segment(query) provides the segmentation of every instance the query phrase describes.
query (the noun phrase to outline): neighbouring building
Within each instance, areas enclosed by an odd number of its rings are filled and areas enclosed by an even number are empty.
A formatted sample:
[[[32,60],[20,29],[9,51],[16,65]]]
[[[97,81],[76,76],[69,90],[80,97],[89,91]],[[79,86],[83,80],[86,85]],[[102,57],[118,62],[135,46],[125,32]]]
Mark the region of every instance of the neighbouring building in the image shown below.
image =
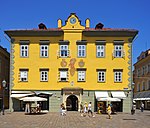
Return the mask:
[[[10,77],[11,93],[10,107],[11,111],[16,110],[21,110],[24,106],[24,102],[20,101],[19,99],[24,96],[31,95],[34,93],[39,96],[47,98],[47,101],[42,102],[42,108],[52,112],[53,111],[59,111],[61,102],[64,103],[68,111],[79,111],[81,101],[82,103],[92,101],[93,109],[96,112],[99,108],[102,112],[106,110],[107,100],[108,96],[112,98],[116,111],[126,112],[130,112],[132,104],[132,93],[131,89],[132,81],[132,41],[138,33],[138,31],[133,29],[105,28],[102,23],[98,23],[94,28],[90,28],[90,21],[87,17],[85,21],[85,25],[82,25],[80,20],[75,13],[71,13],[65,22],[65,24],[62,24],[62,20],[58,19],[58,28],[48,28],[43,23],[39,24],[39,29],[6,30],[5,33],[11,38],[11,73]]]
[[[0,109],[2,108],[2,104],[3,92],[2,81],[5,80],[7,82],[6,85],[4,92],[4,105],[5,109],[8,109],[9,107],[9,74],[10,60],[9,62],[10,58],[10,55],[6,48],[3,48],[1,45],[0,47]]]
[[[133,76],[134,80],[134,99],[136,102],[136,107],[139,108],[140,108],[142,102],[144,103],[145,109],[150,109],[150,49],[147,50],[141,53],[139,57],[137,57],[137,61],[134,65],[134,78]]]

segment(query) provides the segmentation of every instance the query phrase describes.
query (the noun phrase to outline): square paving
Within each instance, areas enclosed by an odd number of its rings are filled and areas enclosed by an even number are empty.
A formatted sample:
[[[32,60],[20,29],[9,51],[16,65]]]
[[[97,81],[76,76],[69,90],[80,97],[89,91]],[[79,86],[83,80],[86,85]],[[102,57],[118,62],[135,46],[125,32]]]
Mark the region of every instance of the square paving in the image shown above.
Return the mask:
[[[84,117],[83,118],[79,112],[73,112],[69,111],[66,116],[61,116],[59,112],[50,112],[46,113],[29,115],[25,115],[24,112],[12,112],[14,113],[5,112],[5,115],[0,114],[0,128],[135,128],[149,128],[150,126],[150,111],[147,111],[141,112],[138,110],[135,111],[137,112],[133,115],[132,115],[128,113],[119,113],[112,115],[112,119],[108,119],[108,118],[107,114],[98,114],[94,113],[95,115],[95,117],[87,117],[89,116]]]

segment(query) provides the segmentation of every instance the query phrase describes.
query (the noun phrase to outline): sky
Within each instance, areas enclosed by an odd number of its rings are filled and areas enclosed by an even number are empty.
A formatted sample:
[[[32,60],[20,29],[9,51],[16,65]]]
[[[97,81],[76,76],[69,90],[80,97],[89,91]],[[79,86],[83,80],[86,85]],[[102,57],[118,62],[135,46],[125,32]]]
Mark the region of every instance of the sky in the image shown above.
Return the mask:
[[[137,38],[133,41],[133,63],[137,62],[137,58],[141,52],[146,50],[150,48],[150,0],[0,0],[0,45],[5,48],[10,52],[10,45],[9,41],[5,38],[4,34],[4,30],[17,29],[27,29],[38,28],[38,24],[42,22],[49,28],[57,28],[57,21],[59,18],[63,20],[63,26],[70,13],[76,13],[80,20],[82,25],[85,25],[85,21],[88,17],[90,20],[90,28],[94,28],[96,24],[100,22],[104,24],[104,27],[109,28],[124,28],[135,29],[139,31]]]

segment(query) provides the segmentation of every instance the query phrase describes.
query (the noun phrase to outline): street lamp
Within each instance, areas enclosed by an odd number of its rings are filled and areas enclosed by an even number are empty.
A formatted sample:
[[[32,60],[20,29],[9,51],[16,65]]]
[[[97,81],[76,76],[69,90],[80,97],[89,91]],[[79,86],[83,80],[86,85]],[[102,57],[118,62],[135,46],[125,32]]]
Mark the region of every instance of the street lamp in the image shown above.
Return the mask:
[[[2,93],[3,98],[2,105],[2,111],[3,113],[2,114],[4,115],[4,94],[5,96],[4,92],[5,94],[6,81],[4,79],[2,82],[2,87],[3,95]]]

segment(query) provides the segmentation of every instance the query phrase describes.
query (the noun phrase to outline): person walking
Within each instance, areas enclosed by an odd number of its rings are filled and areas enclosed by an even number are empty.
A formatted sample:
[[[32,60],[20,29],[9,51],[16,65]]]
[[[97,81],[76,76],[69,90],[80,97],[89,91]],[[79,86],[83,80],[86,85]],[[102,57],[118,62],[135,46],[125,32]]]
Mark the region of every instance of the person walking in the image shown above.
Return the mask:
[[[84,109],[83,112],[83,116],[85,117],[87,112],[87,108],[88,108],[87,102],[85,102],[83,108]],[[81,116],[82,116],[82,115],[81,114]]]
[[[113,118],[111,116],[111,107],[109,103],[107,109],[108,117],[109,119]]]
[[[94,117],[96,116],[93,115],[92,108],[92,102],[89,102],[88,107],[88,116],[90,117],[89,113],[91,113],[91,116]]]
[[[66,116],[66,110],[63,102],[61,105],[61,114],[62,116]]]
[[[31,111],[30,110],[30,104],[28,103],[26,103],[25,110],[26,115],[28,112],[28,115]]]
[[[81,101],[80,106],[80,110],[81,116],[83,116],[84,108],[83,107],[83,103]]]
[[[144,110],[144,103],[142,101],[141,106],[141,112],[145,111]]]

